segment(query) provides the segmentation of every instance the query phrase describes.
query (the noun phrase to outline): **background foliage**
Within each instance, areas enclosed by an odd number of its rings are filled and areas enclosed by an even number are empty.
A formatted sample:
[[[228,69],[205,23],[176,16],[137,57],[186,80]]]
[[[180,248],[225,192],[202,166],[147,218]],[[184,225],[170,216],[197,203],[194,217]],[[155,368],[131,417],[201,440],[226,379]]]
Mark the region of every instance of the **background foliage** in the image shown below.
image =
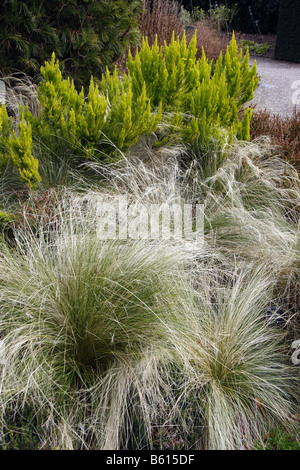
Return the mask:
[[[76,78],[76,82],[80,84],[88,84],[91,73],[98,78],[105,70],[107,65],[110,65],[123,55],[129,46],[136,43],[139,37],[138,24],[142,8],[142,0],[69,0],[65,2],[44,0],[40,1],[34,0],[21,1],[17,0],[2,0],[0,7],[1,26],[0,31],[0,69],[2,73],[8,73],[15,70],[19,70],[32,76],[39,74],[39,70],[44,61],[50,59],[53,50],[60,60],[64,70]]]
[[[258,20],[258,24],[261,32],[265,34],[271,33],[276,34],[279,10],[279,0],[230,0],[222,1],[223,0],[217,2],[220,5],[232,6],[236,4],[238,5],[238,9],[232,23],[232,28],[237,31],[246,32],[256,32],[249,10],[249,6],[251,7],[253,15],[254,21]],[[210,4],[214,7],[215,1],[203,0],[183,0],[182,3],[186,9],[191,9],[192,4],[195,7],[199,7],[208,11]]]

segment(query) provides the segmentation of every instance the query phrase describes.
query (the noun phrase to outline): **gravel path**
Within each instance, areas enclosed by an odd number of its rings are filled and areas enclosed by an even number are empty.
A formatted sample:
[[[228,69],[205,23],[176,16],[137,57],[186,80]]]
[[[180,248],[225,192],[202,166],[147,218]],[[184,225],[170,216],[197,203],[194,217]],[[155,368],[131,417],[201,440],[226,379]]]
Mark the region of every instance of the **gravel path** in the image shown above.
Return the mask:
[[[258,74],[261,76],[259,86],[255,92],[254,98],[250,103],[251,106],[256,105],[256,109],[265,109],[274,114],[278,114],[284,117],[292,114],[295,104],[298,104],[298,109],[300,106],[300,64],[290,63],[292,62],[277,61],[269,58],[255,57],[257,62]],[[250,57],[250,64],[253,65],[254,57]]]

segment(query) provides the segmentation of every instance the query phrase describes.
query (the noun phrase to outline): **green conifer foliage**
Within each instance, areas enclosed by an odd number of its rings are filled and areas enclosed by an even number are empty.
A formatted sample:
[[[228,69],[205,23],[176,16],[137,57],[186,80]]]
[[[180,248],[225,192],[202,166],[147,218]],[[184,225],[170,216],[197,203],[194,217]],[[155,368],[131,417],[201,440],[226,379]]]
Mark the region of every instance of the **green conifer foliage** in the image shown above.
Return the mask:
[[[139,36],[138,24],[143,2],[142,0],[69,0],[65,2],[57,0],[1,0],[0,5],[0,16],[1,20],[0,37],[0,69],[2,73],[9,73],[15,70],[20,70],[28,75],[35,77],[45,60],[50,60],[54,50],[65,72],[71,75],[77,84],[88,85],[92,73],[96,79],[100,79],[107,66],[111,67],[114,62],[127,51],[128,47],[137,43]]]
[[[102,154],[113,155],[116,147],[121,150],[125,150],[135,143],[140,135],[150,133],[156,130],[158,125],[162,118],[161,107],[153,114],[151,105],[146,93],[145,84],[138,95],[133,100],[132,83],[129,77],[125,76],[123,80],[119,79],[116,68],[112,76],[107,69],[107,73],[102,77],[101,92],[91,77],[88,95],[85,100],[83,88],[80,93],[76,90],[73,80],[63,78],[58,63],[53,52],[51,61],[45,63],[41,70],[44,81],[39,85],[38,96],[43,108],[42,114],[35,118],[26,110],[26,117],[32,123],[35,133],[50,146],[58,138],[64,138],[70,145],[74,153],[86,158],[102,158]]]
[[[195,59],[197,51],[196,44],[196,34],[187,47],[185,35],[181,41],[173,36],[171,44],[158,47],[157,40],[151,48],[145,38],[143,42],[141,50],[136,52],[135,58],[129,52],[128,67],[131,76],[134,95],[140,92],[144,83],[152,104],[156,106],[161,103],[164,111],[182,113],[180,118],[177,114],[175,122],[173,118],[170,123],[182,129],[182,135],[185,141],[191,142],[200,137],[200,141],[204,144],[212,138],[230,141],[236,136],[241,139],[248,139],[251,116],[251,110],[247,109],[242,120],[239,119],[239,111],[244,104],[253,98],[253,93],[258,84],[256,62],[251,69],[249,63],[249,51],[239,53],[234,35],[224,57],[221,53],[219,58],[215,64],[208,61],[203,50],[200,60]]]
[[[19,170],[21,179],[31,185],[39,181],[38,164],[32,155],[32,135],[54,152],[62,141],[69,147],[79,163],[86,159],[114,160],[120,158],[120,150],[125,151],[135,144],[140,136],[156,132],[158,145],[178,140],[188,143],[196,142],[205,147],[213,141],[219,146],[237,139],[249,140],[250,131],[251,109],[241,110],[242,105],[252,98],[257,85],[256,64],[250,69],[248,50],[244,56],[238,51],[234,36],[224,57],[220,55],[216,63],[208,62],[203,50],[200,60],[196,59],[196,35],[188,46],[185,37],[181,40],[173,38],[170,44],[159,47],[156,41],[151,48],[145,38],[140,51],[136,52],[135,58],[129,53],[128,65],[129,73],[119,77],[117,69],[112,73],[107,69],[98,86],[91,77],[88,93],[82,88],[79,92],[70,78],[64,79],[55,55],[41,68],[42,80],[37,91],[43,112],[38,116],[33,116],[27,108],[21,112],[18,135],[12,130],[12,123],[3,107],[0,116],[1,148],[0,163],[11,161]]]
[[[5,105],[2,105],[0,109],[0,174],[7,165],[12,164],[18,168],[21,180],[33,187],[41,180],[38,171],[38,160],[33,157],[32,152],[32,134],[31,125],[25,121],[24,116],[21,116],[21,120],[18,126],[18,134],[12,127],[12,118],[8,117]]]

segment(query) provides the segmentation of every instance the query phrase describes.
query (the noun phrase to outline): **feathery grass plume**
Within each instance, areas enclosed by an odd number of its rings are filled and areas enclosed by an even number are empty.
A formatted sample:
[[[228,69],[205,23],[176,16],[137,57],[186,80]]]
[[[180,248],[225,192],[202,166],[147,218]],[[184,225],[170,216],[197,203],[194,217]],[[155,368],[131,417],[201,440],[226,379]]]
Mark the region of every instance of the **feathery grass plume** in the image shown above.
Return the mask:
[[[222,162],[220,155],[215,156],[219,161],[216,172],[210,175],[206,167],[210,160],[200,167],[195,159],[195,165],[189,177],[193,182],[194,197],[200,194],[205,201],[205,242],[224,257],[224,264],[228,267],[239,260],[262,265],[271,263],[274,278],[278,281],[278,302],[291,304],[283,299],[289,291],[288,297],[294,299],[291,306],[294,313],[299,312],[299,276],[300,272],[299,243],[300,193],[299,177],[293,167],[285,163],[267,141],[259,140],[248,145],[240,143],[227,152],[227,159]]]
[[[284,285],[299,272],[299,233],[296,229],[299,180],[294,170],[271,154],[266,143],[239,144],[218,167],[216,174],[205,178],[199,169],[199,161],[186,173],[177,160],[186,151],[180,147],[153,152],[150,145],[143,149],[140,143],[121,164],[105,167],[89,165],[107,178],[87,195],[78,196],[79,204],[73,206],[70,191],[61,207],[56,209],[59,217],[34,235],[29,231],[16,233],[17,251],[1,247],[0,264],[0,331],[5,333],[7,360],[1,385],[2,411],[14,405],[21,414],[23,405],[30,405],[36,413],[45,409],[40,432],[43,445],[64,448],[118,448],[152,446],[154,425],[180,425],[190,445],[195,441],[190,432],[193,420],[209,428],[202,445],[211,448],[238,448],[252,443],[273,421],[288,419],[293,372],[285,364],[279,345],[280,333],[263,321],[266,306],[279,294],[273,291],[279,281]],[[158,203],[172,201],[183,194],[196,200],[206,200],[206,240],[204,253],[195,245],[175,241],[102,241],[97,238],[94,214],[86,211],[85,197],[92,207],[97,191],[108,198],[118,194],[128,195],[129,201]],[[242,274],[235,274],[242,267],[245,260],[247,265]],[[249,273],[252,264],[257,269]]]
[[[152,422],[165,406],[161,389],[168,389],[169,363],[172,359],[173,346],[170,340],[170,332],[179,328],[178,318],[189,308],[190,301],[186,293],[183,271],[185,265],[191,264],[195,253],[179,250],[177,244],[160,241],[151,242],[141,241],[100,240],[97,236],[95,220],[87,220],[86,215],[72,209],[67,213],[68,202],[63,216],[57,218],[57,224],[44,227],[34,236],[29,230],[15,233],[16,250],[0,247],[0,307],[1,311],[0,328],[6,348],[6,362],[3,367],[1,386],[1,422],[5,428],[5,413],[12,405],[19,414],[25,405],[41,416],[40,431],[41,443],[56,448],[84,448],[117,449],[128,440],[128,429],[123,427],[124,419],[136,409],[141,416],[146,435],[150,436]]]
[[[226,276],[218,270],[214,277],[206,271],[199,273],[199,289],[194,318],[189,324],[185,336],[179,343],[182,356],[182,365],[185,373],[183,397],[187,399],[187,403],[193,403],[189,410],[190,415],[201,413],[205,421],[205,434],[199,436],[198,447],[221,450],[251,448],[254,442],[260,442],[263,435],[277,422],[293,429],[291,416],[296,407],[296,393],[299,389],[299,378],[281,349],[282,334],[278,329],[270,326],[265,319],[265,309],[272,295],[273,280],[266,269],[254,269],[244,266],[244,268]]]
[[[152,199],[153,203],[180,195],[188,200],[205,204],[205,239],[206,245],[217,251],[231,263],[236,257],[253,262],[272,262],[276,273],[296,273],[299,268],[299,225],[300,203],[299,177],[294,169],[280,158],[267,141],[259,140],[250,144],[241,142],[234,146],[209,155],[193,155],[188,148],[181,146],[153,151],[151,144],[134,147],[118,166],[103,167],[97,164],[90,165],[94,170],[99,172],[104,176],[108,186],[117,192],[125,192],[137,199]],[[209,167],[215,164],[215,172],[210,172]]]
[[[300,200],[299,177],[293,168],[282,160],[268,141],[259,140],[250,144],[241,143],[218,153],[212,149],[208,155],[195,156],[194,160],[189,149],[182,146],[152,150],[150,141],[138,144],[118,166],[101,166],[93,163],[92,168],[100,173],[107,187],[114,192],[128,195],[129,200],[157,203],[176,201],[178,197],[204,205],[204,251],[208,258],[221,260],[222,269],[229,272],[235,269],[237,264],[246,262],[258,266],[271,265],[272,274],[276,287],[273,294],[272,305],[283,307],[287,313],[286,318],[291,329],[299,317],[300,268],[299,247],[300,234],[299,229]],[[214,165],[215,171],[210,170]]]
[[[296,249],[297,229],[300,210],[300,202],[299,179],[297,172],[274,153],[274,149],[267,142],[257,141],[250,144],[240,143],[227,151],[227,158],[223,160],[218,155],[210,157],[219,160],[214,174],[210,174],[207,167],[211,162],[204,159],[197,165],[198,159],[197,155],[187,177],[193,181],[194,195],[201,194],[206,201],[207,233],[211,230],[220,236],[220,245],[229,250],[240,250],[246,254],[252,244],[252,250],[247,253],[252,257],[260,256],[264,253],[269,257],[269,252],[282,245],[282,257],[286,251],[287,259],[290,253],[287,247]],[[276,264],[280,264],[283,260],[277,260]]]
[[[29,76],[21,72],[17,72],[12,74],[1,76],[1,80],[5,83],[6,94],[5,99],[5,103],[9,114],[14,117],[13,123],[16,125],[20,119],[20,105],[23,109],[27,106],[33,116],[38,116],[42,110],[41,105],[38,99],[37,92],[38,87]]]
[[[178,423],[185,432],[194,418],[207,425],[208,433],[203,445],[209,448],[238,448],[242,445],[250,446],[277,419],[288,419],[292,376],[279,351],[278,331],[263,322],[265,308],[272,299],[271,287],[275,284],[275,275],[258,270],[253,274],[233,275],[234,268],[232,259],[243,243],[240,235],[233,241],[231,254],[207,242],[205,258],[198,253],[198,269],[195,263],[195,250],[186,250],[185,245],[141,242],[102,241],[97,238],[93,221],[88,219],[84,210],[68,211],[68,201],[54,231],[50,226],[36,237],[28,233],[17,235],[18,250],[14,253],[3,247],[0,260],[1,312],[0,331],[4,331],[7,351],[1,394],[4,409],[12,405],[21,411],[23,406],[29,404],[36,413],[45,409],[40,432],[42,445],[60,448],[125,448],[130,444],[129,434],[146,435],[147,444],[151,447],[153,425]],[[149,154],[148,162],[124,161],[120,170],[112,166],[115,180],[110,189],[129,194],[135,200],[155,202],[169,200],[178,191],[177,182],[188,177],[174,161],[177,153],[173,150],[173,154],[158,171]],[[211,200],[216,203],[218,197],[230,207],[232,184],[252,182],[256,172],[274,185],[280,178],[279,174],[262,170],[247,146],[253,174],[240,175],[239,158],[234,153],[223,169],[225,176],[219,183],[206,181],[205,192],[211,191]],[[216,256],[221,252],[224,265],[209,261],[209,250],[212,245]],[[185,282],[182,269],[185,265],[196,291],[192,292]],[[137,437],[134,443],[136,449],[144,440]],[[256,259],[257,263],[266,264],[265,259]],[[139,417],[137,426],[134,416]]]
[[[299,245],[300,192],[299,177],[294,169],[283,161],[267,140],[258,140],[251,143],[240,143],[232,147],[217,152],[212,149],[209,154],[193,157],[189,149],[180,146],[153,151],[149,145],[135,147],[125,160],[118,167],[103,168],[102,174],[106,175],[107,184],[116,191],[125,191],[135,198],[150,199],[154,202],[171,200],[179,195],[186,200],[204,204],[204,238],[206,251],[223,259],[224,266],[228,269],[233,269],[238,260],[262,265],[271,263],[274,277],[278,284],[278,302],[290,305],[294,313],[299,311],[300,270]]]

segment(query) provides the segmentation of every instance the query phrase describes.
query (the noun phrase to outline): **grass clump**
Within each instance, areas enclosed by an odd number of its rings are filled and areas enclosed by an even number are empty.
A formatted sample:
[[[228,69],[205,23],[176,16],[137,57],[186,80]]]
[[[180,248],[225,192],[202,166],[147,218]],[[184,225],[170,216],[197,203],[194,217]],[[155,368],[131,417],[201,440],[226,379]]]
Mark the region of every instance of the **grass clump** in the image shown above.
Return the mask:
[[[127,439],[129,430],[122,427],[125,416],[137,407],[149,434],[149,424],[162,405],[160,391],[168,377],[168,365],[171,353],[169,330],[181,311],[186,308],[182,278],[179,274],[183,264],[182,254],[178,254],[176,249],[165,244],[125,243],[121,241],[100,241],[95,232],[95,225],[89,230],[86,225],[78,223],[78,219],[60,220],[54,230],[49,228],[34,237],[30,232],[16,234],[16,251],[1,246],[0,260],[1,310],[0,328],[6,348],[6,362],[3,367],[1,394],[2,424],[5,424],[6,413],[11,403],[21,415],[25,404],[42,417],[41,426],[45,445],[57,448],[87,448],[118,449]]]
[[[265,318],[265,308],[270,300],[273,280],[265,273],[255,270],[251,273],[249,269],[240,271],[228,277],[227,281],[218,279],[218,274],[206,280],[199,277],[199,282],[205,285],[207,289],[200,289],[198,306],[186,345],[188,349],[185,353],[186,369],[185,394],[198,398],[206,424],[204,431],[198,444],[201,448],[232,450],[246,448],[251,449],[255,440],[259,440],[272,423],[280,422],[292,426],[291,413],[291,393],[296,384],[296,374],[288,364],[280,350],[280,340],[283,334],[267,325]]]
[[[297,276],[297,231],[293,221],[296,189],[281,187],[283,162],[272,168],[266,155],[262,158],[262,144],[251,144],[230,154],[213,176],[202,177],[195,166],[186,171],[177,163],[183,148],[169,152],[148,150],[148,159],[129,158],[117,166],[93,166],[104,178],[102,186],[73,196],[69,189],[49,220],[45,214],[36,220],[34,233],[28,225],[14,232],[14,246],[1,245],[0,268],[0,327],[6,347],[6,363],[3,367],[1,398],[3,441],[7,432],[7,415],[12,406],[21,417],[26,405],[39,419],[37,433],[41,447],[102,449],[181,448],[237,449],[254,446],[270,428],[284,423],[292,431],[298,385],[295,368],[290,366],[283,341],[283,331],[266,322],[266,307],[277,301],[285,290],[289,279]],[[127,195],[130,202],[156,203],[169,202],[180,196],[188,195],[195,199],[207,198],[204,245],[180,240],[100,240],[97,232],[96,203],[99,194],[107,199],[119,194]],[[293,172],[285,179],[285,185],[297,177]],[[266,188],[270,189],[270,197],[266,198]]]

